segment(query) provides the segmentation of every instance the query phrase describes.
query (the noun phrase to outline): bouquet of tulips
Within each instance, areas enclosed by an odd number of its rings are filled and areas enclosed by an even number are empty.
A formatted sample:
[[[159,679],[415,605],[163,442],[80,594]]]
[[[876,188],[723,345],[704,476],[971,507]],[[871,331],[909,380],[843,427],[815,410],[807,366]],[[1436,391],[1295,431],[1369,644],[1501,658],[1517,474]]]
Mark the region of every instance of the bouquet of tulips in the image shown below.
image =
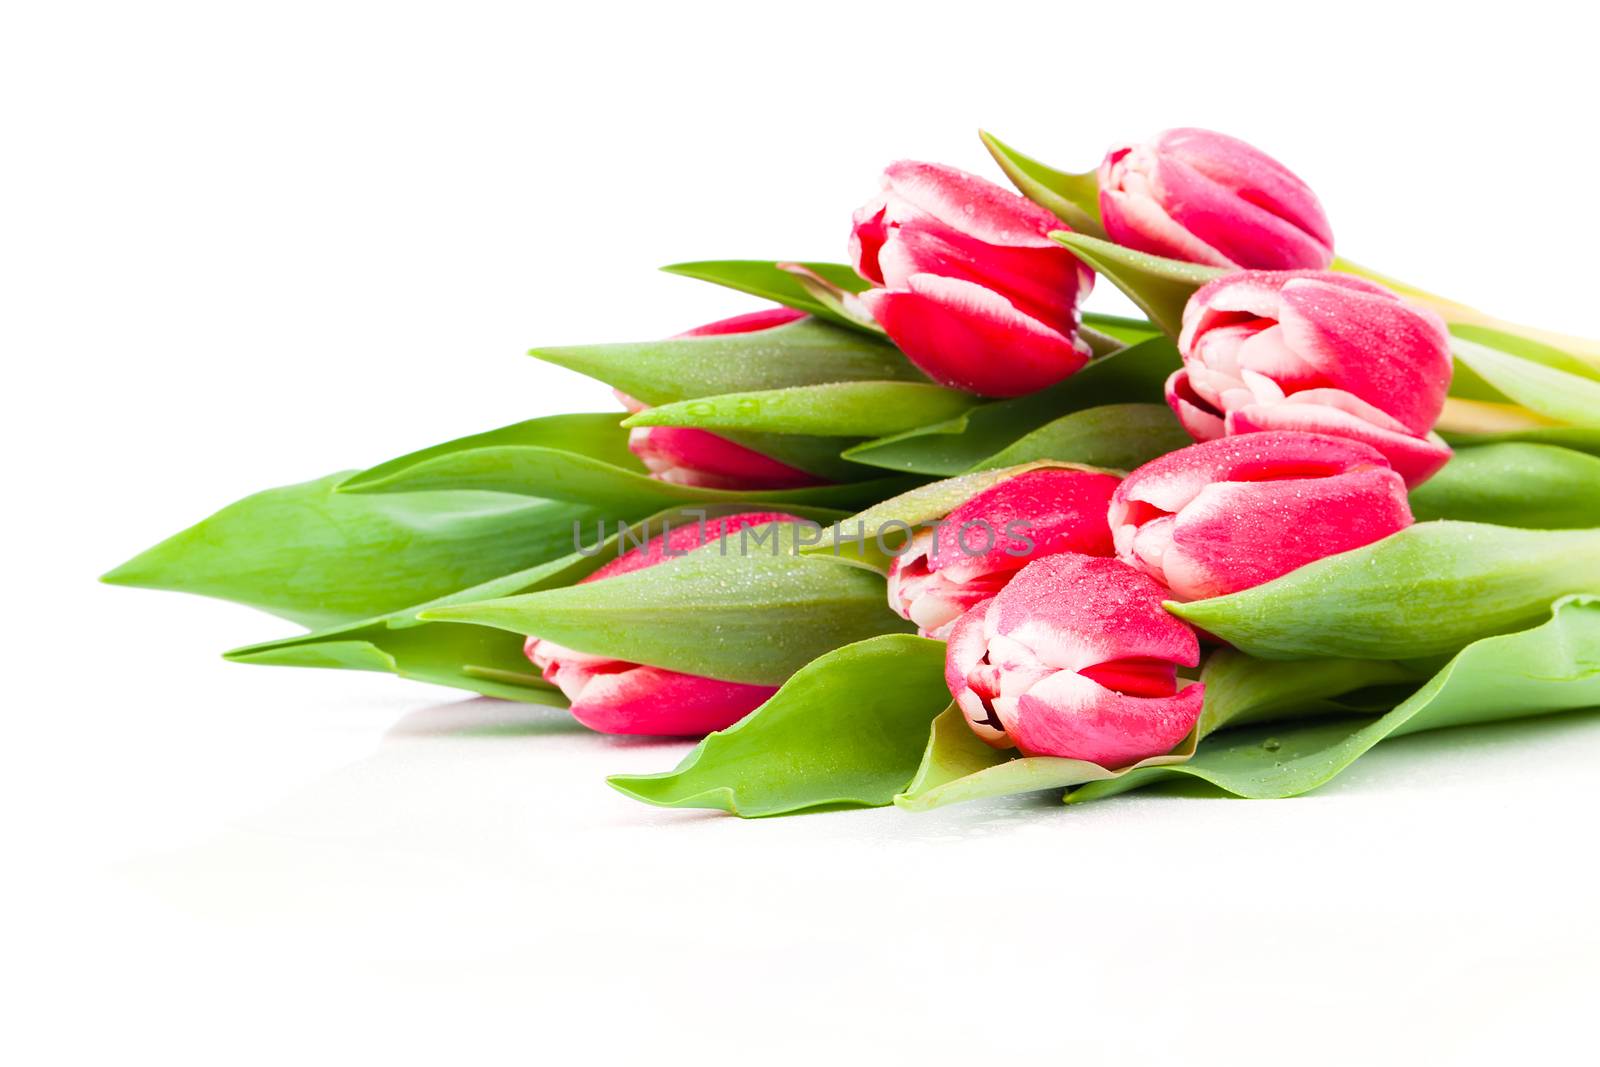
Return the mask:
[[[114,570],[105,580],[230,598],[286,618],[310,631],[228,652],[237,662],[382,671],[495,697],[562,707],[593,731],[701,738],[675,770],[609,781],[645,802],[754,815],[892,803],[911,811],[1019,791],[1056,790],[1078,803],[1183,775],[1246,798],[1294,796],[1328,781],[1380,740],[1408,732],[1600,706],[1600,346],[1500,321],[1337,258],[1328,217],[1307,184],[1262,151],[1219,133],[1181,128],[1111,152],[1089,173],[1056,170],[984,134],[985,145],[1018,192],[940,164],[895,162],[852,222],[848,263],[713,261],[666,268],[764,299],[763,307],[662,340],[537,349],[531,354],[610,385],[625,411],[538,418],[433,446],[375,466],[250,495]],[[1097,280],[1123,291],[1144,317],[1085,314],[1079,306]]]

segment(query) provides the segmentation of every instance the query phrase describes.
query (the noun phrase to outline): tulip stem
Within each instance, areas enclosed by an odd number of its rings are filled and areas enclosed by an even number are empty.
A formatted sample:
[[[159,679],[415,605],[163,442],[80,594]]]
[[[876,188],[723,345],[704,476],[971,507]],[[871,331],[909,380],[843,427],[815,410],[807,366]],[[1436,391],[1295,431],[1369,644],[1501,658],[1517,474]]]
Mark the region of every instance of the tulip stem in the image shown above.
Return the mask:
[[[1434,428],[1446,433],[1471,434],[1512,433],[1561,425],[1555,421],[1539,415],[1519,405],[1462,399],[1457,397],[1449,397]]]

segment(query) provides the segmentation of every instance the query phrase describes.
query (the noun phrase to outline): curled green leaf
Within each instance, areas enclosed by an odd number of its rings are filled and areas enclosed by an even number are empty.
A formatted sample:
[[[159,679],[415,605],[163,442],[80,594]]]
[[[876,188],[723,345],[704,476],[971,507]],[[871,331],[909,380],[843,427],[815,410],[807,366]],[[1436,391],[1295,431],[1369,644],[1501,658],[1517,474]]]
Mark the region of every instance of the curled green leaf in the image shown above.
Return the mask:
[[[708,735],[673,771],[661,774],[611,776],[608,783],[627,795],[657,806],[722,810],[749,818],[811,809],[886,805],[915,771],[930,722],[950,701],[943,679],[944,643],[906,635],[889,635],[845,646],[812,662],[790,678],[772,698],[733,727]]]
[[[910,630],[911,626],[888,609],[883,579],[866,571],[798,554],[808,535],[823,536],[821,528],[775,523],[749,527],[669,562],[592,583],[479,602],[455,604],[419,612],[420,620],[474,623],[546,638],[571,649],[698,675],[754,684],[778,684],[811,660],[835,648],[873,636]]]
[[[1387,738],[1434,729],[1600,707],[1600,597],[1564,598],[1552,607],[1549,620],[1528,630],[1485,638],[1464,648],[1417,692],[1383,716],[1312,722],[1301,726],[1257,726],[1227,732],[1201,746],[1193,758],[1181,765],[1139,770],[1116,781],[1088,785],[1068,795],[1069,804],[1097,799],[1179,775],[1195,777],[1240,797],[1281,798],[1305,793],[1332,780],[1364,753]]]
[[[628,343],[534,348],[531,356],[591,376],[647,404],[655,405],[708,396],[847,381],[928,381],[894,347],[883,340],[813,320],[804,320],[754,333],[666,339]]]
[[[1319,560],[1255,588],[1213,599],[1167,605],[1170,611],[1245,652],[1266,659],[1352,658],[1409,659],[1453,653],[1472,641],[1532,625],[1547,613],[1550,602],[1566,594],[1600,592],[1600,530],[1531,530],[1457,521],[1434,521],[1417,524],[1366,547]]]
[[[949,708],[934,721],[921,763],[905,791],[893,797],[895,805],[909,811],[925,811],[952,804],[1005,795],[1055,789],[1123,776],[1142,768],[1182,762],[1194,752],[1195,737],[1192,733],[1174,752],[1146,759],[1127,768],[1108,769],[1084,760],[1039,756],[1018,756],[991,748],[975,736],[958,708]]]
[[[918,773],[894,803],[909,811],[926,811],[951,804],[1005,795],[1066,788],[1092,782],[1111,782],[1134,774],[1144,768],[1176,765],[1190,759],[1209,734],[1226,726],[1267,719],[1326,714],[1350,715],[1357,705],[1341,698],[1358,690],[1416,683],[1426,676],[1408,665],[1377,661],[1317,661],[1288,664],[1256,660],[1226,648],[1210,655],[1200,678],[1206,687],[1204,709],[1195,730],[1173,752],[1151,757],[1124,768],[1107,768],[1083,761],[1055,757],[1019,756],[1013,751],[995,750],[976,737],[957,708],[952,708],[935,721]],[[1393,706],[1392,699],[1379,710]]]

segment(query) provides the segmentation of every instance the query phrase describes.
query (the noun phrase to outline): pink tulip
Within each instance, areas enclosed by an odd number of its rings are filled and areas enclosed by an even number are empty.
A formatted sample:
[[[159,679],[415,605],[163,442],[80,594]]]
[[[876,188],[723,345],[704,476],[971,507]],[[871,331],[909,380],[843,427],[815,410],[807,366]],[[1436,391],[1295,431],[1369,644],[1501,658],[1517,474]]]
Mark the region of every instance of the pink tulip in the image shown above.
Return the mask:
[[[1443,408],[1453,368],[1445,324],[1433,311],[1408,304],[1382,286],[1348,275],[1326,272],[1252,272],[1219,277],[1196,292],[1185,307],[1180,343],[1185,365],[1167,381],[1167,401],[1197,441],[1264,430],[1301,430],[1348,437],[1376,447],[1411,487],[1420,484],[1448,461],[1451,449],[1431,431]]]
[[[603,733],[697,736],[732,725],[776,693],[777,687],[728,682],[580,652],[531,636],[525,644],[525,655],[570,699],[572,715],[586,727]],[[742,513],[671,529],[612,561],[585,578],[582,583],[599,581],[656,565],[746,527],[773,522],[801,521],[783,513]]]
[[[1103,225],[1112,241],[1143,252],[1212,266],[1267,269],[1326,268],[1333,259],[1333,236],[1322,207],[1308,186],[1288,169],[1255,148],[1232,137],[1200,129],[1182,128],[1165,131],[1148,143],[1114,148],[1101,164],[1099,198]]]
[[[645,465],[653,478],[675,484],[718,490],[783,490],[824,484],[825,480],[710,432],[692,428],[664,427],[634,427],[629,434],[628,447]],[[675,336],[682,338],[717,336],[756,332],[789,324],[806,316],[803,312],[785,307],[777,307],[712,322]],[[618,392],[618,398],[630,412],[643,411],[649,406]]]
[[[917,532],[905,553],[895,558],[888,576],[889,604],[899,615],[916,623],[922,636],[944,639],[962,612],[998,593],[1015,574],[1035,558],[1066,551],[1108,557],[1115,553],[1105,511],[1120,480],[1113,475],[1083,470],[1044,468],[1029,471],[989,488],[958,507],[933,528]]]
[[[1032,561],[995,597],[966,611],[953,629],[947,646],[946,682],[977,737],[996,748],[1018,747],[1024,754],[1075,758],[1114,768],[1168,752],[1191,731],[1201,712],[1204,686],[1177,678],[1176,669],[1198,664],[1200,647],[1194,630],[1162,609],[1165,591],[1152,580],[1118,560],[1063,553]]]
[[[862,294],[862,302],[916,367],[946,386],[990,396],[1020,396],[1060,381],[1082,367],[1092,352],[1078,336],[1079,304],[1092,286],[1093,273],[1047,234],[1065,228],[1053,215],[1017,194],[960,170],[940,165],[901,161],[886,168],[881,193],[855,213],[849,248],[856,271],[879,287]]]
[[[1165,584],[1179,600],[1203,599],[1253,587],[1322,558],[1371,544],[1413,523],[1404,483],[1376,450],[1355,440],[1294,431],[1270,431],[1198,443],[1154,460],[1131,473],[1114,493],[1108,514],[1118,557]]]

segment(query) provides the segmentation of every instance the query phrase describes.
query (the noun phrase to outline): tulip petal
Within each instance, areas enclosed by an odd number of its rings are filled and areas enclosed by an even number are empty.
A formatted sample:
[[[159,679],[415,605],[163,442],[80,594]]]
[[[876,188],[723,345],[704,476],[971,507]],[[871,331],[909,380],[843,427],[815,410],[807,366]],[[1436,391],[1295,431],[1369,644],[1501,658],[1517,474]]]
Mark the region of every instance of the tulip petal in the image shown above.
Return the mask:
[[[1089,471],[1047,468],[1029,471],[991,486],[949,513],[939,530],[929,567],[955,581],[965,581],[1000,570],[1018,570],[1034,557],[1067,551],[1096,556],[1112,556],[1114,549],[1105,514],[1120,479],[1113,475]]]
[[[1368,445],[1331,436],[1306,433],[1285,432],[1230,437],[1191,446],[1159,458],[1132,472],[1117,489],[1110,508],[1110,519],[1115,537],[1117,525],[1142,522],[1151,516],[1140,512],[1139,505],[1147,505],[1166,513],[1177,513],[1210,484],[1221,481],[1262,481],[1336,474],[1362,466],[1386,466],[1382,455]]]
[[[788,324],[806,316],[805,312],[792,308],[780,306],[734,316],[696,327],[674,336],[678,338],[684,338],[729,335],[754,332]]]
[[[1412,524],[1403,479],[1384,465],[1326,477],[1295,478],[1262,482],[1219,482],[1206,486],[1177,516],[1172,532],[1172,544],[1163,557],[1163,575],[1175,597],[1184,600],[1204,599],[1253,587],[1320,559],[1371,544]]]
[[[1069,671],[1057,671],[1034,686],[1019,699],[1015,713],[1000,713],[1008,734],[1025,755],[1080,759],[1113,768],[1170,751],[1192,730],[1201,713],[1204,687],[1194,682],[1172,696],[1154,698],[1134,696],[1108,689],[1091,679]]]
[[[1337,436],[1366,444],[1381,453],[1407,486],[1413,488],[1423,483],[1447,463],[1452,455],[1450,448],[1435,434],[1419,437],[1334,405],[1306,399],[1307,394],[1301,393],[1281,403],[1250,406],[1233,410],[1225,417],[1228,434],[1243,434],[1267,431],[1302,431]]]
[[[913,275],[906,290],[872,290],[862,294],[863,302],[911,362],[941,384],[983,395],[1006,397],[1034,392],[1068,377],[1087,362],[1089,353],[1082,343],[1020,312],[999,294],[970,282],[927,275]]]
[[[1198,662],[1198,643],[1192,631],[1163,610],[1164,591],[1154,581],[1118,560],[1066,553],[1040,558],[1029,564],[993,602],[991,633],[1022,645],[1041,663],[1052,668],[1074,671],[1115,660],[1157,658],[1190,667]]]
[[[1093,274],[1063,246],[1049,241],[1049,247],[1014,248],[987,244],[937,223],[915,220],[894,228],[878,254],[884,284],[891,289],[904,289],[915,274],[926,274],[968,281],[1001,294],[1021,311],[1066,335],[1078,329],[1078,305],[1092,286]]]
[[[617,672],[587,674],[580,689],[571,694],[571,714],[584,725],[602,733],[671,736],[699,736],[731,726],[776,693],[778,687],[742,684],[694,676],[647,666],[632,666]]]
[[[1223,436],[1225,432],[1224,421],[1210,402],[1200,396],[1190,385],[1188,371],[1178,370],[1168,377],[1165,386],[1165,395],[1168,404],[1184,428],[1197,442],[1211,440]]]
[[[852,220],[853,224],[848,241],[848,253],[852,266],[860,276],[878,285],[885,284],[879,261],[879,254],[888,236],[888,227],[886,218],[887,204],[885,196],[881,194],[854,212]]]
[[[904,160],[890,164],[885,170],[885,186],[892,196],[902,198],[909,206],[952,229],[991,245],[1007,245],[1022,248],[1047,248],[1053,244],[1046,235],[1063,227],[1053,214],[1016,193],[965,171],[943,165]]]
[[[1109,557],[1115,552],[1105,515],[1119,479],[1112,475],[1086,470],[1048,468],[1029,471],[989,487],[950,512],[934,529],[918,532],[906,552],[895,558],[888,573],[889,606],[918,625],[922,637],[945,638],[958,616],[977,603],[996,595],[1016,572],[1034,558],[1066,551]]]
[[[969,683],[969,679],[987,656],[987,614],[990,602],[982,602],[966,611],[951,629],[947,641],[945,680],[955,700],[976,736],[992,747],[1004,749],[1014,747],[992,707]]]
[[[824,484],[824,480],[707,431],[691,428],[669,427],[636,427],[629,432],[628,447],[658,479],[671,483],[705,488],[733,490],[766,490],[799,488]]]
[[[1199,239],[1232,265],[1276,270],[1325,268],[1332,260],[1332,249],[1310,238],[1293,225],[1239,199],[1231,191],[1177,162],[1167,161],[1159,168],[1159,197],[1168,205],[1173,222]]]
[[[1415,435],[1427,434],[1439,417],[1450,382],[1452,369],[1448,333],[1442,320],[1432,311],[1399,302],[1392,294],[1369,294],[1319,278],[1303,277],[1289,280],[1282,288],[1279,321],[1287,345],[1319,370],[1324,381],[1388,412]]]
[[[1157,199],[1149,181],[1148,173],[1153,164],[1140,146],[1112,150],[1101,167],[1099,203],[1104,227],[1109,238],[1116,243],[1135,250],[1189,262],[1221,267],[1237,267],[1236,263],[1177,223]]]
[[[1199,173],[1233,190],[1240,198],[1281,218],[1331,250],[1334,242],[1332,231],[1320,203],[1307,185],[1289,169],[1265,153],[1243,141],[1223,134],[1196,128],[1175,128],[1163,132],[1154,140],[1159,153],[1181,160]]]

